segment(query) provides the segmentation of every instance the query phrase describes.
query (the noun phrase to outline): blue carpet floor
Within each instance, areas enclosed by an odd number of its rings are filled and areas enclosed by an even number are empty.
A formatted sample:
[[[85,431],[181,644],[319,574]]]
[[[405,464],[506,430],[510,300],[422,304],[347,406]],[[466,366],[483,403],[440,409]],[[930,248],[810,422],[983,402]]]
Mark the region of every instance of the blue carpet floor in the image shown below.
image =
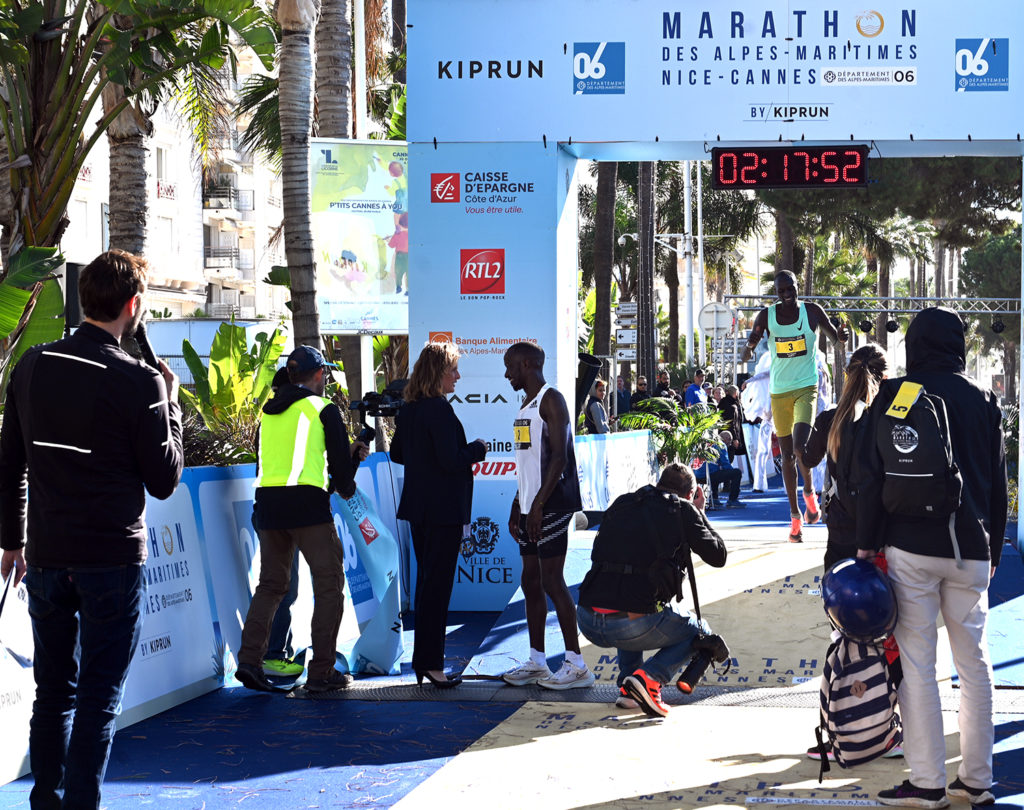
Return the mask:
[[[219,810],[226,808],[389,807],[520,707],[517,702],[364,701],[360,700],[314,701],[255,694],[239,687],[222,689],[125,729],[116,735],[102,803],[109,810],[145,807]],[[503,613],[452,613],[446,650],[450,666],[469,665],[466,673],[494,677],[529,654],[521,592],[516,594]],[[1014,548],[1008,545],[991,589],[993,656],[1000,685],[1024,686],[1024,664],[1020,643],[1024,622],[1024,566]],[[1019,808],[1024,791],[1024,720],[1015,714],[997,717],[995,764],[1001,809]],[[712,513],[715,523],[743,525],[785,525],[786,507],[781,489],[762,494],[743,492],[748,508]],[[590,535],[582,535],[570,547],[564,572],[574,594],[589,567]],[[31,780],[26,778],[0,788],[0,808],[27,808]],[[549,663],[554,668],[561,663],[563,643],[552,613],[547,624]],[[406,655],[402,675],[411,675],[412,621],[405,628]]]

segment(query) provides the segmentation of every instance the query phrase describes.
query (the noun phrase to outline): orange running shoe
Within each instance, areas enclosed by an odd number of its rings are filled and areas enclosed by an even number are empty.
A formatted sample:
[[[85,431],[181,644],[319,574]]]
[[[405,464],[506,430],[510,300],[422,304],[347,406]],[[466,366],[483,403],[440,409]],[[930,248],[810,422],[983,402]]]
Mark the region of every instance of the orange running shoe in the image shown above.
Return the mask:
[[[669,708],[664,702],[661,696],[661,684],[652,678],[642,669],[638,669],[624,680],[623,687],[628,695],[636,701],[641,709],[647,716],[656,718],[668,716]]]
[[[804,521],[809,525],[817,523],[820,519],[820,510],[817,498],[816,493],[813,492],[809,493],[804,493],[803,497],[807,508],[803,517]]]
[[[789,542],[794,543],[802,543],[802,522],[800,516],[793,516],[791,523],[791,527],[789,535]]]

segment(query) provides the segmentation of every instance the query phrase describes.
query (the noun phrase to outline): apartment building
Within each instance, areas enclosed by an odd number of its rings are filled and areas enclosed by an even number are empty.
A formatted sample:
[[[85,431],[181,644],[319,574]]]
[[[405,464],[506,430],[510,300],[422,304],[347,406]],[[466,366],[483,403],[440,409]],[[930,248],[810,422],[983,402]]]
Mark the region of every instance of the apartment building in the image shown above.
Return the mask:
[[[246,122],[239,122],[216,137],[213,165],[204,177],[186,125],[166,103],[153,115],[154,133],[148,141],[148,228],[145,253],[153,271],[147,303],[151,318],[215,317],[272,318],[287,316],[288,290],[263,283],[273,264],[284,264],[283,238],[274,239],[282,220],[280,179],[266,164],[239,148],[239,138]],[[105,142],[99,142],[80,173],[67,211],[70,223],[60,245],[67,261],[85,264],[108,247],[108,155]],[[252,68],[252,62],[241,58],[239,68],[240,82]],[[228,75],[223,78],[230,97],[237,93],[237,84]]]

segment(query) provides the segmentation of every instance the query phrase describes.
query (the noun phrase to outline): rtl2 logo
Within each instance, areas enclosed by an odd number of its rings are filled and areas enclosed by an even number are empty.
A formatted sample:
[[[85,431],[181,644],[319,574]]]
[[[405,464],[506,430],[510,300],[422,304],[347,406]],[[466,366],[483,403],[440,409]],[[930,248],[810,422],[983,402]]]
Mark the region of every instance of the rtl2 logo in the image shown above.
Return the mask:
[[[431,173],[431,203],[455,203],[460,202],[460,173]]]
[[[505,249],[460,249],[460,293],[464,295],[505,295]]]

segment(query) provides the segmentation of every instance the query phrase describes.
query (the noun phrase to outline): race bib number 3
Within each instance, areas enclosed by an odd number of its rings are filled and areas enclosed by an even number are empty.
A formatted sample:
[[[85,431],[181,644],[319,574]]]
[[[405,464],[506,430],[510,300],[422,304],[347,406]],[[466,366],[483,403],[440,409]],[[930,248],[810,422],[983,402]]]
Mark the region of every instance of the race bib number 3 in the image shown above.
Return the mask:
[[[802,336],[794,338],[775,337],[776,356],[780,358],[791,358],[807,355],[806,339]]]
[[[529,449],[531,446],[531,428],[529,419],[516,419],[514,422],[514,442],[516,449]]]

